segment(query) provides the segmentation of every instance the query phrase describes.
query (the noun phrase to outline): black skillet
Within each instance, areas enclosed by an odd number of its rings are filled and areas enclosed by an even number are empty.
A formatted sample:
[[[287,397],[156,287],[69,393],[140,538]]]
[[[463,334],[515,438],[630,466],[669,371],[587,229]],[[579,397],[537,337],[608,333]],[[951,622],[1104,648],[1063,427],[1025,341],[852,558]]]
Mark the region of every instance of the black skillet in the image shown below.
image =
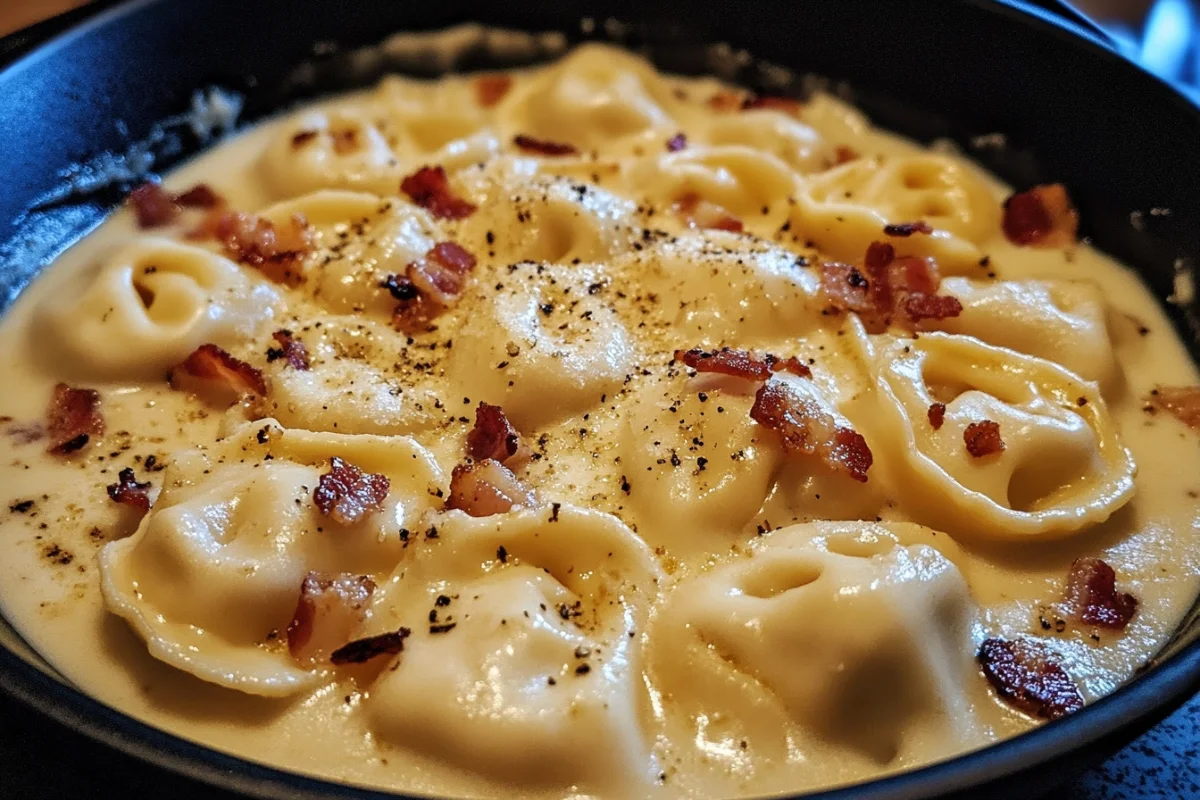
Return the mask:
[[[4,174],[0,190],[0,305],[6,306],[48,260],[104,217],[137,178],[105,184],[86,171],[102,152],[149,154],[160,171],[204,146],[186,126],[159,123],[187,108],[194,91],[217,85],[245,95],[244,123],[316,94],[367,84],[396,63],[346,55],[397,30],[433,29],[469,20],[531,30],[563,30],[580,39],[584,16],[596,20],[591,37],[612,37],[647,51],[667,70],[703,71],[699,44],[725,41],[764,61],[829,78],[879,124],[924,140],[947,137],[1018,187],[1046,180],[1066,182],[1081,209],[1084,236],[1139,271],[1160,299],[1171,294],[1176,272],[1200,261],[1200,109],[1167,86],[1117,55],[1096,28],[1058,2],[903,0],[758,1],[737,3],[537,0],[522,3],[283,0],[136,1],[120,4],[105,1],[0,41],[0,149]],[[860,787],[807,796],[841,800],[1037,795],[1125,744],[1200,689],[1200,616],[1195,608],[1170,645],[1130,684],[1079,713],[983,751]],[[0,620],[0,688],[56,721],[149,763],[228,790],[272,798],[369,798],[386,796],[313,780],[225,756],[147,727],[90,699],[62,681]],[[1198,357],[1196,307],[1167,305],[1172,320]],[[736,78],[754,89],[770,74],[753,61]]]

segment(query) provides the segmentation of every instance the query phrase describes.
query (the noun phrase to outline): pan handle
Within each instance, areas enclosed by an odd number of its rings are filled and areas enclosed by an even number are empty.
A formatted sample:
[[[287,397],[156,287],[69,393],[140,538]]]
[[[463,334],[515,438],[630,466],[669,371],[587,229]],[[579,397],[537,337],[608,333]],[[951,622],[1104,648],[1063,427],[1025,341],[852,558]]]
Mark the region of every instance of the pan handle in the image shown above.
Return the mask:
[[[1065,22],[1085,33],[1114,52],[1119,52],[1119,47],[1110,35],[1097,23],[1066,0],[1020,0],[1012,5],[1022,5],[1036,9],[1056,18],[1057,21]]]

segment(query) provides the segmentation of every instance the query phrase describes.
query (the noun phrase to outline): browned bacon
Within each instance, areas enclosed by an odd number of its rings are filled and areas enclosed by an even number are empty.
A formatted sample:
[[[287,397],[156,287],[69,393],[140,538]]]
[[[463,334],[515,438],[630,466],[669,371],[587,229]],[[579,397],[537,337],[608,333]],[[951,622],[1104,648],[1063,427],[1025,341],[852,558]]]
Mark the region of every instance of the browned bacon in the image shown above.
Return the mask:
[[[382,284],[398,302],[393,315],[393,325],[399,330],[414,334],[424,330],[435,317],[456,301],[465,287],[466,277],[476,264],[475,256],[454,242],[440,242],[429,250],[421,260],[407,264],[405,276],[389,275]]]
[[[936,295],[941,280],[936,263],[930,258],[911,256],[897,256],[893,245],[874,241],[866,251],[862,267],[840,263],[822,264],[821,280],[823,292],[833,309],[857,313],[869,332],[879,333],[895,322],[916,331],[923,320],[958,316],[962,310],[962,304],[955,297]]]
[[[100,394],[94,390],[73,388],[64,383],[59,383],[55,387],[47,413],[48,452],[55,455],[66,455],[79,451],[88,445],[92,438],[101,436],[106,428],[100,410]]]
[[[944,423],[944,419],[946,410],[946,405],[940,402],[936,402],[930,405],[927,413],[929,422],[934,430],[940,430]]]
[[[221,243],[227,256],[241,263],[257,268],[270,280],[293,288],[304,282],[304,274],[297,266],[314,248],[313,232],[302,214],[293,214],[286,224],[277,226],[269,220],[250,213],[227,210],[217,207],[198,228],[188,235],[195,239],[214,238]]]
[[[412,199],[414,203],[426,209],[437,218],[446,219],[461,219],[469,216],[476,211],[476,206],[465,200],[456,196],[451,190],[445,170],[440,166],[423,166],[416,172],[404,178],[401,184],[401,190]]]
[[[207,184],[200,183],[175,197],[175,201],[184,208],[205,209],[212,209],[224,204],[224,199]]]
[[[990,637],[982,643],[977,658],[988,681],[1003,699],[1024,712],[1042,718],[1055,719],[1079,710],[1083,705],[1082,696],[1069,675],[1053,659],[1043,646],[1025,639],[1008,640]]]
[[[467,453],[476,462],[491,459],[502,463],[517,454],[520,444],[520,436],[507,417],[501,407],[480,402],[476,410],[475,423],[467,438]]]
[[[383,656],[394,656],[403,651],[404,643],[411,633],[410,628],[402,627],[395,631],[367,637],[350,642],[332,653],[329,660],[335,665],[363,664]]]
[[[289,366],[297,370],[306,371],[310,369],[310,358],[306,347],[303,342],[295,338],[290,330],[280,329],[272,334],[273,338],[280,347],[267,350],[267,360],[271,362],[284,358]]]
[[[696,193],[689,193],[682,196],[675,204],[677,212],[684,220],[688,226],[694,228],[723,230],[736,233],[744,231],[744,224],[721,206],[702,199]]]
[[[500,74],[479,75],[475,81],[475,86],[477,101],[482,107],[489,108],[500,102],[510,89],[513,82],[511,76]]]
[[[320,476],[313,494],[314,503],[320,511],[341,525],[351,525],[360,521],[370,513],[380,511],[390,489],[390,480],[382,474],[365,473],[357,466],[334,455],[331,459],[330,471]]]
[[[330,655],[347,643],[366,616],[367,604],[377,586],[369,576],[344,573],[333,575],[310,571],[302,582],[299,599],[292,619],[287,627],[287,639],[290,654],[300,663],[312,663]]]
[[[793,115],[798,115],[803,107],[799,101],[793,99],[775,96],[753,96],[744,99],[741,104],[741,110],[764,109],[776,110]]]
[[[873,457],[865,439],[854,430],[838,425],[834,418],[813,401],[800,395],[785,383],[768,382],[758,389],[750,415],[755,421],[778,434],[785,451],[805,455],[815,455],[833,469],[843,471],[856,481],[865,482]]]
[[[220,347],[212,343],[202,345],[170,372],[169,381],[172,388],[196,393],[218,402],[232,402],[245,395],[265,396],[267,392],[266,382],[261,371],[249,364],[236,358]]]
[[[687,148],[687,136],[683,132],[679,132],[667,140],[666,145],[666,150],[669,152],[677,152]]]
[[[570,144],[538,139],[524,134],[517,134],[512,141],[517,148],[525,152],[548,156],[560,156],[575,155],[579,152],[577,148]]]
[[[1005,444],[1001,438],[999,424],[990,420],[983,421],[970,423],[964,431],[964,439],[967,451],[973,457],[978,458],[1005,451]]]
[[[1002,225],[1005,236],[1016,245],[1050,248],[1069,246],[1076,241],[1078,229],[1078,214],[1072,205],[1064,186],[1058,183],[1036,186],[1026,191],[1014,194],[1005,201]]]
[[[1150,392],[1147,401],[1151,407],[1167,411],[1193,430],[1200,430],[1200,386],[1158,386]]]
[[[129,505],[144,512],[150,509],[149,491],[152,485],[150,482],[137,482],[133,468],[125,467],[118,474],[118,482],[107,486],[107,492],[112,501],[121,504]]]
[[[725,347],[714,351],[705,351],[700,349],[678,350],[674,351],[674,360],[700,372],[718,373],[753,381],[764,381],[773,373],[786,372],[802,377],[811,377],[812,373],[809,367],[794,357],[782,359],[770,354],[759,356],[748,351]]]
[[[842,145],[836,146],[834,162],[836,166],[859,159],[862,156],[856,150],[848,146]]]
[[[745,101],[744,97],[741,93],[723,90],[716,93],[709,97],[708,102],[709,107],[714,111],[723,112],[733,111],[742,108]]]
[[[450,487],[450,495],[445,506],[450,509],[459,509],[474,517],[484,517],[509,512],[516,504],[530,508],[537,502],[533,492],[521,482],[513,472],[496,460],[486,459],[481,461],[458,465],[453,469]]]
[[[127,198],[134,211],[139,227],[144,228],[160,227],[171,223],[177,218],[183,208],[214,208],[224,201],[207,184],[199,184],[180,194],[176,195],[169,192],[158,183],[149,181],[135,188]]]
[[[884,226],[883,233],[888,236],[895,237],[909,237],[917,233],[929,235],[933,233],[933,228],[927,223],[923,221],[916,221],[916,222],[889,224]]]
[[[1115,571],[1105,562],[1097,558],[1080,558],[1073,562],[1067,581],[1065,602],[1068,609],[1085,624],[1114,629],[1124,629],[1136,612],[1139,604],[1133,595],[1117,591]]]

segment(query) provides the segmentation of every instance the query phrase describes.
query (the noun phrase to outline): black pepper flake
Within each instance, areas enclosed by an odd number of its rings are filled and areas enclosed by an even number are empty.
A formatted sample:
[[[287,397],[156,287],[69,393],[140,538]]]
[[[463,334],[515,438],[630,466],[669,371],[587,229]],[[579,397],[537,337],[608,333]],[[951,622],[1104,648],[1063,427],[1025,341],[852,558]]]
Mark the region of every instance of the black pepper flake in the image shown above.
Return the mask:
[[[697,472],[703,472],[706,468],[708,461],[708,459],[704,457],[697,457]]]
[[[265,426],[259,430],[256,435],[256,439],[259,444],[267,444],[270,439],[270,426]]]
[[[497,550],[496,555],[497,559],[502,563],[507,563],[508,559],[508,553],[506,549],[503,545],[500,545]]]
[[[576,675],[584,675],[589,673],[591,669],[589,664],[584,663],[577,666],[574,671]]]
[[[450,631],[457,627],[457,622],[447,622],[449,623],[433,624],[429,625],[429,634],[442,634]]]
[[[676,452],[672,450],[670,462],[673,467],[679,467],[682,463],[679,457]]]
[[[436,526],[431,526],[425,533],[425,539],[438,539],[439,533]]]
[[[447,606],[451,603],[451,599],[449,596],[442,594],[437,597],[434,604],[438,607],[443,607]]]
[[[556,502],[552,504],[551,511],[550,522],[557,522],[559,518],[559,514],[561,507],[561,503]]]
[[[35,500],[24,500],[12,504],[9,506],[10,512],[24,514],[31,510],[35,504]]]
[[[629,495],[631,491],[631,485],[626,476],[622,474],[621,479],[621,489],[624,494]]]

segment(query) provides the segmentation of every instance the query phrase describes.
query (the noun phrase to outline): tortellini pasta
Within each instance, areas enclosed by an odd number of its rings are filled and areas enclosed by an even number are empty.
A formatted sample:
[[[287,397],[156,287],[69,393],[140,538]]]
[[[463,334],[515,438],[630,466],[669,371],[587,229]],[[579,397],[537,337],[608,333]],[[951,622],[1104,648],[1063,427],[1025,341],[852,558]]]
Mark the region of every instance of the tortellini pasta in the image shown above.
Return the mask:
[[[404,545],[399,532],[430,508],[443,475],[432,457],[412,440],[398,437],[343,436],[284,429],[270,419],[252,423],[210,449],[178,453],[165,473],[164,488],[134,536],[105,545],[100,557],[101,587],[110,609],[127,620],[146,642],[152,655],[201,679],[251,694],[280,697],[312,686],[321,676],[293,661],[280,637],[294,614],[303,580],[308,571],[386,575],[400,558]],[[334,455],[387,476],[392,483],[382,511],[352,525],[342,526],[317,511],[312,494]]]
[[[915,340],[883,338],[868,346],[878,381],[879,420],[876,428],[904,469],[902,502],[906,515],[965,537],[1012,539],[1061,537],[1103,521],[1133,497],[1136,466],[1119,435],[1097,386],[1052,363],[986,344],[969,337],[930,332]],[[970,453],[966,441],[969,426],[986,422],[997,423],[1004,450],[980,456]],[[935,402],[945,406],[943,423],[935,429],[927,413]]]
[[[975,608],[962,575],[938,547],[958,555],[948,538],[912,524],[814,523],[782,528],[754,540],[747,555],[711,569],[676,590],[652,629],[651,669],[665,696],[670,698],[669,723],[691,729],[674,737],[678,747],[701,746],[707,753],[741,753],[735,742],[761,754],[762,764],[785,760],[788,752],[832,745],[879,768],[913,761],[928,747],[945,753],[967,747],[980,736],[971,711]]]
[[[652,764],[639,727],[637,706],[640,635],[656,596],[660,574],[647,547],[615,517],[564,505],[477,520],[455,512],[438,521],[436,539],[423,542],[413,559],[402,564],[395,583],[373,609],[372,629],[387,630],[405,625],[413,632],[394,668],[383,672],[365,705],[378,736],[499,779],[553,788],[626,794],[649,781]]]
[[[203,249],[164,238],[145,237],[113,253],[87,283],[81,294],[70,290],[51,297],[39,308],[36,327],[40,346],[48,345],[58,367],[85,378],[115,380],[157,379],[204,342],[232,346],[252,337],[272,316],[279,299],[273,288],[251,277],[227,259]]]

